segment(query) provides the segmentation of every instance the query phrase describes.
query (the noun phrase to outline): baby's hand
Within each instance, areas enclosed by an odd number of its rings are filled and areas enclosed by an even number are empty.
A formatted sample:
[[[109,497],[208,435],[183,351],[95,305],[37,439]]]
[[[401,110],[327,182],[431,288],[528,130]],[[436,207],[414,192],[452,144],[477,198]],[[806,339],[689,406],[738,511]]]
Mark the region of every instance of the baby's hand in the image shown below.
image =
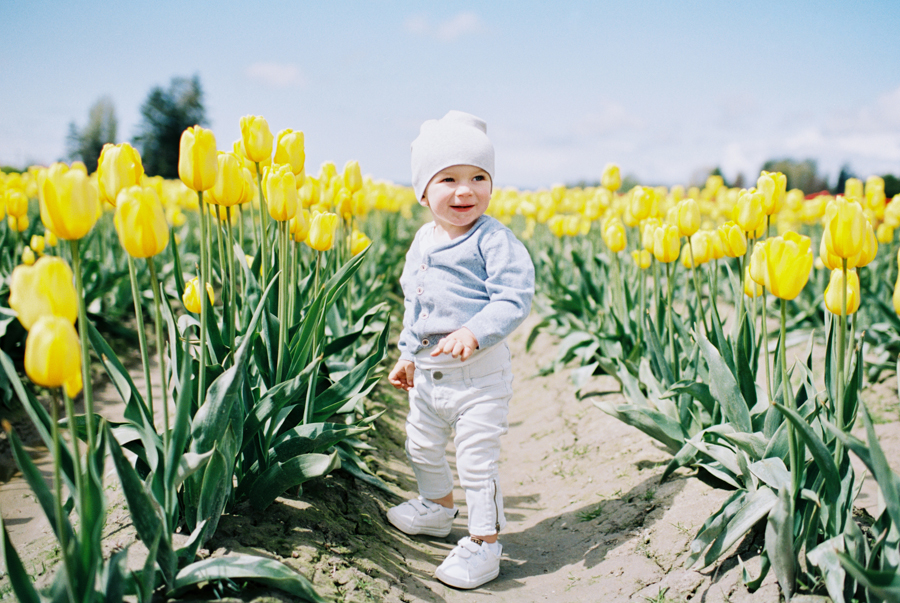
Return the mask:
[[[433,357],[443,354],[449,354],[453,357],[464,361],[469,358],[478,346],[477,340],[472,332],[468,328],[463,327],[441,339],[430,354]]]
[[[414,387],[414,376],[415,366],[413,362],[400,359],[390,373],[388,378],[390,383],[396,388],[408,391]]]

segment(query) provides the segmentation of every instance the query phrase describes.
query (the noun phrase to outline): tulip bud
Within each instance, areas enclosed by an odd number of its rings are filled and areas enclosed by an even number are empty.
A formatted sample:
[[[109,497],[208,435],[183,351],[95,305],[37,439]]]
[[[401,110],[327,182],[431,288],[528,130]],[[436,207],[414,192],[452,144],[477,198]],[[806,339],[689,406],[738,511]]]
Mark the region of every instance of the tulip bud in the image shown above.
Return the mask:
[[[108,143],[103,146],[98,162],[97,178],[100,200],[105,201],[115,206],[118,194],[122,189],[141,184],[144,171],[139,153],[128,142],[117,145]]]
[[[610,191],[613,192],[617,191],[621,185],[621,180],[620,171],[618,165],[610,163],[605,166],[601,176],[601,186]]]
[[[564,234],[564,220],[563,216],[559,215],[552,215],[547,222],[548,227],[551,233],[556,237],[561,238]]]
[[[371,239],[360,231],[354,229],[351,238],[351,253],[354,257],[368,247],[371,243]]]
[[[877,254],[878,248],[878,242],[876,238],[870,221],[865,221],[865,232],[863,236],[863,244],[861,250],[852,263],[848,262],[848,267],[862,267],[866,266],[874,260]]]
[[[691,236],[699,230],[700,226],[700,213],[698,204],[695,200],[690,198],[682,201],[676,206],[677,218],[677,223],[681,236]]]
[[[13,188],[8,188],[5,193],[5,203],[6,211],[9,216],[17,218],[26,216],[28,208],[28,198],[23,191]]]
[[[133,186],[122,190],[118,197],[114,219],[114,225],[120,241],[125,250],[134,258],[146,258],[154,256],[163,251],[167,245],[169,231],[162,205],[155,190],[150,187]]]
[[[764,242],[757,242],[754,246],[751,256],[750,263],[748,267],[748,274],[752,280],[761,286],[766,286],[767,271],[765,254],[766,250]]]
[[[747,249],[747,242],[745,232],[734,221],[729,221],[718,228],[725,248],[725,255],[732,258],[745,256]]]
[[[361,190],[363,184],[361,172],[358,162],[354,160],[350,160],[345,164],[343,174],[343,184],[350,193],[355,193]]]
[[[617,253],[625,249],[627,243],[625,230],[623,224],[615,220],[605,228],[602,233],[602,237],[605,243],[612,253]]]
[[[893,242],[894,236],[894,230],[895,229],[884,223],[878,225],[876,232],[876,237],[877,241],[881,244],[889,244]]]
[[[290,231],[294,241],[298,243],[302,242],[307,238],[310,228],[310,215],[308,210],[299,208],[290,223]]]
[[[195,277],[186,283],[184,292],[182,299],[185,308],[190,312],[197,314],[201,312],[202,297],[200,297],[199,284],[199,278]],[[207,282],[206,287],[207,293],[209,297],[210,304],[214,304],[215,300],[215,296],[211,284]]]
[[[733,219],[740,227],[744,232],[756,232],[761,226],[765,224],[765,215],[762,204],[763,196],[761,193],[744,192],[740,196],[733,210]]]
[[[837,257],[845,259],[853,257],[861,251],[866,234],[866,220],[858,203],[839,197],[833,203],[834,212],[827,221],[824,232],[824,240],[829,252]]]
[[[314,214],[312,218],[309,232],[306,241],[307,245],[318,251],[328,251],[333,245],[335,232],[339,221],[337,214],[327,212]]]
[[[53,234],[52,231],[45,229],[44,238],[46,245],[52,248],[57,246],[58,242],[57,236]]]
[[[27,214],[18,218],[12,216],[8,216],[8,224],[10,229],[19,232],[23,232],[28,229],[29,225],[29,220]]]
[[[762,200],[763,210],[765,214],[770,216],[780,211],[786,192],[786,176],[780,172],[769,172],[763,171],[757,181],[757,189],[763,196]]]
[[[59,257],[51,256],[43,256],[31,266],[19,266],[14,269],[10,277],[10,288],[9,306],[16,312],[23,327],[27,330],[43,315],[51,314],[64,317],[74,324],[77,314],[77,297],[73,282],[73,274],[67,263]]]
[[[58,237],[67,240],[79,240],[91,230],[98,217],[99,203],[96,190],[86,175],[78,170],[69,170],[65,164],[55,163],[48,170],[40,188],[40,214],[44,225]]]
[[[833,314],[840,316],[842,313],[843,279],[843,269],[836,269],[832,271],[830,280],[824,294],[826,308]],[[846,315],[850,315],[856,312],[860,305],[860,284],[858,275],[855,270],[847,270]]]
[[[22,255],[22,263],[27,266],[32,266],[35,262],[35,254],[30,246],[26,245],[23,250]]]
[[[863,188],[863,184],[858,178],[848,178],[845,183],[845,187],[844,196],[849,199],[860,200],[864,198]]]
[[[208,190],[209,201],[214,204],[229,207],[247,202],[250,198],[255,184],[241,157],[234,153],[217,152],[217,178],[214,186]]]
[[[638,222],[645,219],[650,215],[653,193],[651,189],[641,186],[636,186],[632,195],[630,207],[631,213]]]
[[[212,131],[198,126],[193,126],[183,132],[180,139],[180,148],[178,166],[179,177],[190,189],[198,192],[208,190],[215,185],[218,174],[218,166],[215,136]]]
[[[766,264],[767,274],[766,283],[772,294],[781,299],[790,300],[796,298],[807,282],[813,263],[813,256],[810,246],[810,239],[794,232],[787,232],[784,236],[769,238],[765,243]]]
[[[764,290],[763,286],[754,281],[750,275],[750,267],[748,266],[745,271],[743,289],[745,295],[751,298],[755,298],[761,296]]]
[[[649,268],[651,264],[652,256],[649,250],[645,249],[640,250],[635,250],[631,252],[633,260],[640,269],[645,270]]]
[[[652,250],[654,246],[654,239],[656,228],[660,226],[661,224],[658,219],[648,219],[643,226],[641,234],[641,246],[645,249]]]
[[[892,300],[895,311],[900,316],[900,276],[899,274],[893,293]]]
[[[274,163],[279,164],[290,164],[292,172],[297,179],[299,184],[305,176],[305,157],[304,134],[302,131],[294,131],[290,129],[285,129],[278,133],[276,139]]]
[[[337,192],[334,199],[334,206],[335,212],[346,220],[348,220],[352,215],[352,198],[350,192],[346,189],[342,187]]]
[[[32,235],[30,240],[29,245],[34,252],[38,254],[42,254],[45,248],[45,241],[43,236],[37,235]]]
[[[680,239],[678,226],[667,224],[656,229],[654,236],[654,242],[653,253],[657,260],[663,263],[670,263],[678,259],[680,248]]]
[[[296,179],[288,164],[274,165],[263,170],[263,185],[265,189],[268,209],[270,216],[277,221],[288,221],[296,214],[298,202]]]
[[[694,265],[699,266],[704,264],[711,260],[711,251],[712,245],[710,231],[700,230],[690,237],[690,241],[692,250]]]
[[[272,158],[273,138],[268,123],[263,117],[249,115],[240,118],[240,124],[243,146],[247,156],[251,161],[258,162],[263,162]]]
[[[50,388],[61,387],[81,373],[81,350],[78,336],[73,324],[64,318],[50,314],[43,316],[37,320],[30,330],[26,342],[24,366],[28,377],[35,383],[41,386]]]

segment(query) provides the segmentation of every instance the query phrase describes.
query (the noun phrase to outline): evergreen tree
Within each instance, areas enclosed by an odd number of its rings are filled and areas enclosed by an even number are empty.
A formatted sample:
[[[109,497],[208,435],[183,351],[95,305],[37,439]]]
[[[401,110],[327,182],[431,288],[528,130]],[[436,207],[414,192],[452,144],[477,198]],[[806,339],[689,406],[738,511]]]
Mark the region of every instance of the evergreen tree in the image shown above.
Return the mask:
[[[174,77],[168,89],[157,86],[152,89],[141,108],[142,120],[133,141],[136,148],[140,151],[145,172],[149,175],[158,175],[168,178],[178,178],[178,163],[180,138],[184,130],[195,125],[208,126],[199,76],[195,75],[191,78]]]
[[[83,129],[79,129],[74,122],[70,123],[67,139],[67,154],[70,160],[82,160],[90,174],[97,170],[99,156],[105,143],[115,143],[117,131],[117,119],[112,101],[107,95],[99,99],[91,106],[87,123]]]

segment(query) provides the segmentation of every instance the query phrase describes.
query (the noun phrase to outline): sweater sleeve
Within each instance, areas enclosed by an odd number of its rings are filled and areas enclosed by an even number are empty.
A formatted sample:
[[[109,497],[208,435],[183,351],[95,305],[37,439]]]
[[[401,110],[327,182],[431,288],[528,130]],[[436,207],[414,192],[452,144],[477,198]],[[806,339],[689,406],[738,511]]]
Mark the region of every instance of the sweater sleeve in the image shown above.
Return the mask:
[[[399,336],[398,347],[400,351],[400,360],[414,361],[415,355],[410,345],[417,341],[408,328],[414,323],[414,309],[413,305],[410,281],[414,265],[416,260],[410,258],[416,258],[420,255],[419,250],[419,233],[417,233],[406,255],[404,267],[400,280],[401,287],[404,297],[404,304],[403,327]]]
[[[535,276],[533,263],[526,248],[508,228],[501,228],[482,240],[481,249],[485,262],[487,277],[484,283],[490,300],[483,308],[464,325],[475,335],[480,348],[484,349],[500,342],[505,338],[523,322],[530,312],[534,291]]]

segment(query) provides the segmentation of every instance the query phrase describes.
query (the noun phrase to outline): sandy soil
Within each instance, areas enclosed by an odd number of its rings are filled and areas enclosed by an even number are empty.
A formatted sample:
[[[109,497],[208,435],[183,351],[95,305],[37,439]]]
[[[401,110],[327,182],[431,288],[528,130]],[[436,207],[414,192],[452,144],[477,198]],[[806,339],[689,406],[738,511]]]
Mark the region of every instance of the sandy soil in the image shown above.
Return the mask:
[[[554,355],[554,339],[542,334],[527,354],[523,344],[534,318],[510,337],[516,383],[500,470],[509,525],[500,537],[505,549],[500,578],[474,591],[457,591],[433,579],[433,570],[466,532],[463,491],[454,493],[462,511],[449,538],[409,537],[394,530],[383,517],[387,508],[415,492],[415,484],[403,452],[405,397],[386,386],[377,391],[370,407],[387,411],[367,440],[377,450],[366,461],[392,487],[393,496],[361,483],[341,472],[308,484],[298,499],[281,498],[265,511],[242,507],[225,516],[203,555],[251,552],[282,560],[310,578],[321,593],[339,600],[427,602],[637,601],[774,602],[781,599],[772,574],[756,593],[748,593],[741,583],[737,555],[755,574],[761,542],[752,538],[738,544],[723,565],[703,570],[684,567],[688,545],[701,524],[723,501],[727,493],[711,489],[683,470],[662,485],[658,480],[669,458],[649,437],[598,410],[589,399],[578,400],[566,373],[535,378],[538,368]],[[27,566],[41,581],[51,574],[56,551],[45,521],[29,502],[31,495],[18,477],[0,487],[0,508]],[[894,379],[865,392],[880,421],[877,428],[889,459],[900,459],[900,428]],[[126,546],[134,541],[128,515],[114,480],[110,480],[110,513],[108,546]],[[237,595],[240,600],[291,601],[277,592],[248,589]],[[610,378],[596,378],[585,391],[617,391],[618,385]],[[873,508],[878,496],[869,484],[858,503]],[[135,564],[141,559],[143,547],[138,541],[130,549]],[[0,593],[9,599],[8,583],[0,578]]]

